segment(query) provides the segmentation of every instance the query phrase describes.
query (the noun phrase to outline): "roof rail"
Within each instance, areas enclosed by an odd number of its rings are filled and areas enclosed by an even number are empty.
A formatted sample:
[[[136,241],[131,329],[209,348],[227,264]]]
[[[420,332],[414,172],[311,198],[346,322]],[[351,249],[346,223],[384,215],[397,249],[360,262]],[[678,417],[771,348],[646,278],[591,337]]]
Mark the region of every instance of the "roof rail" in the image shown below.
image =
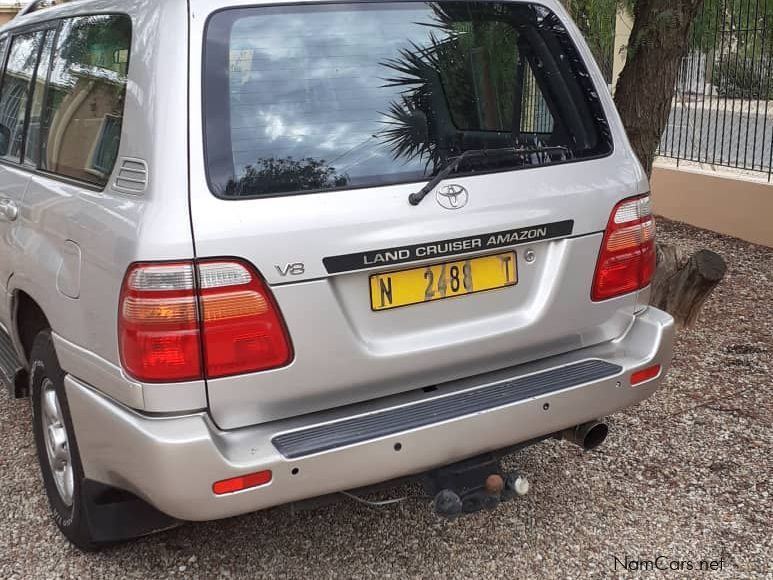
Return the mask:
[[[35,12],[49,8],[61,4],[71,1],[72,0],[34,0],[30,2],[18,12],[17,16],[19,17]]]

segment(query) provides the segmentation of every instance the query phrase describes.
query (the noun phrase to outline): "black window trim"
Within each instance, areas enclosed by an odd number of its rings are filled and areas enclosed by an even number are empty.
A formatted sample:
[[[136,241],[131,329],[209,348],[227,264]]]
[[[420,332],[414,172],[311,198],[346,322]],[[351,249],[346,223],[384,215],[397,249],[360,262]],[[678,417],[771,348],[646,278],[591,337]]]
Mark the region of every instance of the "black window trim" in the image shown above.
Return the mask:
[[[48,36],[53,30],[54,40],[58,37],[58,27],[51,27],[40,28],[39,32],[43,32],[43,41],[40,46],[36,59],[35,69],[31,78],[30,90],[25,117],[25,122],[23,132],[23,138],[20,156],[19,165],[32,167],[26,163],[26,158],[32,109],[34,102],[34,94],[37,82],[40,72],[41,61]],[[52,45],[51,59],[48,64],[48,69],[46,72],[46,80],[43,89],[43,110],[45,110],[46,101],[45,100],[48,90],[48,84],[52,67],[55,45]],[[38,149],[40,153],[40,147],[41,139]],[[39,158],[37,164],[39,164]]]
[[[58,41],[61,28],[65,20],[94,16],[124,16],[128,18],[131,24],[132,38],[127,66],[127,77],[129,76],[132,59],[131,55],[134,45],[135,24],[130,13],[112,10],[104,12],[99,11],[67,14],[59,16],[51,16],[41,20],[4,29],[0,34],[0,38],[5,38],[8,44],[0,64],[0,89],[2,88],[5,76],[8,57],[12,39],[17,35],[38,30],[56,29],[54,50]],[[4,159],[0,159],[0,166],[10,167],[27,173],[69,185],[83,188],[96,193],[104,193],[107,189],[112,187],[112,179],[108,179],[104,186],[99,185],[86,181],[51,172],[40,168],[40,156],[36,167],[32,167],[21,162],[17,163]],[[44,99],[47,99],[50,79],[54,61],[52,57],[46,82]],[[118,163],[108,177],[113,177]],[[27,134],[25,128],[24,141],[26,147]],[[39,65],[40,55],[39,53],[36,69]],[[116,162],[121,158],[119,154]],[[42,148],[42,139],[40,144]]]
[[[56,22],[56,27],[52,26],[50,30],[54,30],[51,58],[49,64],[43,91],[43,101],[40,120],[41,128],[45,127],[48,120],[47,116],[48,112],[48,101],[51,77],[53,69],[55,51],[58,44],[63,23],[63,19]],[[39,169],[43,154],[43,148],[44,140],[39,138],[38,143],[37,160],[35,170]],[[25,135],[25,143],[28,136],[29,135]]]
[[[229,202],[309,195],[341,191],[362,190],[427,183],[431,177],[418,180],[408,179],[371,185],[324,188],[297,191],[234,196],[228,196],[218,192],[211,178],[210,165],[208,160],[207,117],[207,52],[209,47],[208,32],[213,19],[220,14],[225,12],[269,8],[303,8],[312,9],[317,6],[330,6],[354,4],[379,4],[385,0],[325,0],[319,2],[301,3],[285,1],[231,6],[219,8],[208,15],[203,27],[201,63],[201,109],[203,162],[207,187],[212,195],[218,199]],[[542,170],[569,164],[593,161],[608,158],[614,155],[616,147],[611,124],[602,100],[599,95],[596,105],[604,121],[599,137],[605,139],[609,147],[606,152],[570,160],[553,162],[546,165],[518,167],[459,173],[454,175],[460,178],[464,178],[507,173],[528,169],[535,170]],[[593,91],[600,92],[593,79],[586,59],[568,29],[565,34],[568,45],[575,53],[588,73],[588,78],[579,81],[585,84],[590,83]],[[564,23],[553,9],[538,0],[528,0],[527,3],[544,9]],[[412,3],[425,3],[427,0],[388,0],[389,2]],[[478,0],[434,0],[432,1],[473,2]],[[508,0],[480,0],[488,3],[503,2]]]
[[[8,47],[10,44],[10,35],[4,32],[5,33],[0,34],[0,42],[5,42],[4,51],[0,59],[0,87],[5,73],[5,68],[8,52]]]
[[[36,22],[37,26],[29,26],[14,30],[5,37],[7,44],[2,64],[2,75],[0,75],[0,95],[1,97],[7,71],[8,58],[14,45],[14,42],[18,37],[42,32],[44,41],[38,49],[32,73],[29,82],[27,100],[25,107],[24,125],[22,129],[22,143],[18,161],[16,162],[6,159],[0,160],[3,164],[22,167],[26,150],[27,134],[32,103],[32,96],[40,63],[40,59],[45,41],[46,34],[49,28]],[[32,169],[28,165],[27,169]]]

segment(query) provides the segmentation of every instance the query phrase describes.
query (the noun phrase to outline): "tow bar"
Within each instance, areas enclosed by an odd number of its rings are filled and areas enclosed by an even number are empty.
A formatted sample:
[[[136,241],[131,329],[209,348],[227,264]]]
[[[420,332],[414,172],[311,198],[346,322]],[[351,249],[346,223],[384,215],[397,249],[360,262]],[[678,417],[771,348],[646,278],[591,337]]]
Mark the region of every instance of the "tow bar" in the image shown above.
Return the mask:
[[[497,507],[500,502],[511,500],[515,497],[525,496],[529,490],[529,483],[526,477],[516,472],[505,473],[502,469],[500,461],[491,455],[484,455],[432,471],[425,476],[424,483],[425,490],[429,496],[434,498],[432,503],[433,509],[437,515],[451,519],[463,514],[471,514],[485,509],[491,510]]]

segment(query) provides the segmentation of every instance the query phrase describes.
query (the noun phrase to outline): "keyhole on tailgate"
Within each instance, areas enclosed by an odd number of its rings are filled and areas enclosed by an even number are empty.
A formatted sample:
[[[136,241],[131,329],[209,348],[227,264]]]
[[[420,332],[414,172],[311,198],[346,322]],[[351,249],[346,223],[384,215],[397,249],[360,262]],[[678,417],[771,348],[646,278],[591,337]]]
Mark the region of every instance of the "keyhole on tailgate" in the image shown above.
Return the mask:
[[[291,472],[292,475],[297,475],[299,472],[299,468],[296,467],[292,469]]]
[[[402,449],[402,444],[398,442],[394,444],[394,449],[397,453],[398,452]]]

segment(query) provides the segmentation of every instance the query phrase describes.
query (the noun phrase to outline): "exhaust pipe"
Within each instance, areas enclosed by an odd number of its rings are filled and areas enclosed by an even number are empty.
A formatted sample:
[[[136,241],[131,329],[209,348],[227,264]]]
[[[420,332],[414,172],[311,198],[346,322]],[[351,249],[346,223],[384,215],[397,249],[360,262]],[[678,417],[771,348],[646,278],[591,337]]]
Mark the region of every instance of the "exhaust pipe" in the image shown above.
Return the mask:
[[[609,431],[608,424],[598,421],[592,421],[565,430],[560,433],[560,438],[568,441],[583,448],[586,452],[592,450],[600,446],[605,440]]]

